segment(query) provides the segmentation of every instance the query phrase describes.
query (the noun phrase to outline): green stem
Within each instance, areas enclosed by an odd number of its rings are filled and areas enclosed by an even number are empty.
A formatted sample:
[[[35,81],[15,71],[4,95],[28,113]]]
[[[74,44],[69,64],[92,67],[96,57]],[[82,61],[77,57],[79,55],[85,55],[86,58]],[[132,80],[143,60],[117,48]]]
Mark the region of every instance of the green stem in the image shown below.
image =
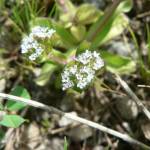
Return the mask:
[[[67,64],[67,59],[64,54],[54,49],[48,54],[48,59],[50,59],[52,61],[61,65],[63,65]]]
[[[118,6],[122,1],[123,0],[114,0],[114,3],[110,6],[111,7],[107,9],[104,14],[103,18],[101,18],[100,22],[99,20],[99,24],[95,29],[95,31],[90,34],[87,38],[88,41],[95,41],[93,40],[97,37],[97,33],[98,34],[102,31],[103,31],[104,28],[108,21],[111,17],[112,15],[115,11]]]

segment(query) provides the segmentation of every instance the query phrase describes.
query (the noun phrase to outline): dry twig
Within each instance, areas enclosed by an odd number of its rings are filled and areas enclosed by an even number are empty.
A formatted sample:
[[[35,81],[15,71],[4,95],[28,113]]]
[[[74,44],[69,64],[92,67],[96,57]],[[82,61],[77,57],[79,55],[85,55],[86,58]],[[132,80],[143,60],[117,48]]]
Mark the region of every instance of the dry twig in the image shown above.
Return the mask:
[[[150,120],[150,114],[149,110],[145,107],[141,101],[135,94],[124,80],[123,81],[119,75],[116,75],[116,78],[115,78],[117,81],[123,88],[126,92],[136,103],[138,107],[142,110],[146,117]]]
[[[145,88],[150,88],[150,85],[138,85],[138,87]]]
[[[17,102],[21,102],[37,108],[40,108],[48,111],[52,113],[57,113],[55,114],[61,115],[65,117],[73,120],[83,124],[87,125],[91,127],[99,130],[106,133],[110,134],[123,140],[129,143],[140,146],[141,148],[150,150],[150,146],[147,145],[134,139],[128,135],[126,134],[121,133],[117,131],[113,130],[109,128],[94,122],[88,120],[74,115],[72,114],[63,112],[60,110],[51,106],[48,106],[39,102],[32,100],[27,99],[16,96],[11,95],[3,93],[0,93],[0,97],[4,98],[8,100],[10,100],[10,99]]]

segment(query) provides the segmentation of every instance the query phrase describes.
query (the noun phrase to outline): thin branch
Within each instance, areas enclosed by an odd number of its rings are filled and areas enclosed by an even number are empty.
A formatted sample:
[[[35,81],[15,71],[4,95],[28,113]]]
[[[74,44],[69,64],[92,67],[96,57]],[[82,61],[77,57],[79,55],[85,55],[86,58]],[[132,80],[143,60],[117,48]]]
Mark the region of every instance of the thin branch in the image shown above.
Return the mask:
[[[126,92],[136,103],[138,107],[142,110],[146,117],[150,120],[150,114],[149,110],[145,107],[141,101],[135,94],[124,80],[123,81],[119,75],[116,75],[115,79],[117,80],[117,81],[122,87]]]
[[[88,120],[71,114],[69,113],[62,112],[62,111],[58,109],[51,106],[48,106],[39,102],[32,100],[27,99],[16,96],[11,95],[3,93],[0,93],[0,97],[4,98],[5,99],[24,103],[34,107],[39,108],[50,111],[50,112],[55,113],[59,115],[61,115],[65,117],[73,120],[78,122],[89,126],[93,128],[97,129],[101,131],[109,134],[119,138],[129,143],[137,145],[141,147],[142,148],[150,150],[150,146],[148,146],[145,144],[134,139],[128,135],[127,134],[123,134],[117,131],[113,130],[109,128],[94,122]]]

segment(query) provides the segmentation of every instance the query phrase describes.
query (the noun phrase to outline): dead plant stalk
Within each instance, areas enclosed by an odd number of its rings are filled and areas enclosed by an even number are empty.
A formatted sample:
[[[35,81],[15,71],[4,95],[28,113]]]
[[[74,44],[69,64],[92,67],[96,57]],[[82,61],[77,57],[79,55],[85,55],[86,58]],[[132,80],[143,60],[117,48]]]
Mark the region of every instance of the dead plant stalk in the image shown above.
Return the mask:
[[[87,125],[91,127],[99,130],[106,133],[110,134],[123,140],[129,143],[140,146],[141,148],[148,149],[150,150],[150,146],[147,146],[147,145],[143,143],[138,141],[139,140],[134,139],[128,135],[126,134],[121,133],[117,131],[116,131],[104,126],[89,120],[76,116],[69,113],[66,113],[54,107],[43,104],[34,100],[31,100],[16,96],[8,94],[2,93],[0,93],[0,97],[1,97],[8,100],[12,100],[17,102],[21,102],[34,107],[43,109],[49,111],[49,112],[57,114],[65,117],[69,119],[71,119],[80,123]]]
[[[115,78],[116,80],[122,87],[126,92],[132,99],[133,100],[134,100],[141,111],[143,111],[143,112],[148,119],[150,120],[150,114],[149,110],[145,107],[141,101],[131,89],[125,81],[121,79],[122,78],[118,75],[115,75]]]

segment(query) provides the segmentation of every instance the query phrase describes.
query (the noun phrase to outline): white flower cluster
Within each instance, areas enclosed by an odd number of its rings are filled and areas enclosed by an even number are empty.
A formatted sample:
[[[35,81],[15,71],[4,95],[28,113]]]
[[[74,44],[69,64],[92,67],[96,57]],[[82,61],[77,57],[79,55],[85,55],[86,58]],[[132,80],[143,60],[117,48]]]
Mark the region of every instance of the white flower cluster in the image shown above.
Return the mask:
[[[92,52],[88,50],[85,51],[85,52],[81,54],[76,58],[75,59],[75,64],[72,66],[66,67],[63,72],[62,75],[62,89],[65,90],[72,87],[76,87],[80,89],[84,89],[87,85],[89,85],[94,78],[95,75],[97,70],[104,66],[104,63],[100,56],[96,51]]]
[[[51,37],[55,32],[55,30],[54,29],[50,29],[47,27],[45,27],[37,26],[33,28],[31,34],[34,38],[35,37],[43,39],[47,38],[51,38]]]
[[[92,67],[94,70],[98,70],[105,65],[104,64],[104,63],[100,56],[100,54],[95,51],[92,52],[88,50],[86,50],[85,53],[80,54],[76,59],[76,61],[77,61],[85,65],[90,63]]]
[[[42,46],[37,39],[39,39],[43,40],[47,38],[49,38],[50,40],[51,36],[55,33],[55,30],[54,29],[50,29],[47,27],[35,26],[37,27],[32,28],[31,32],[28,36],[24,37],[21,43],[21,53],[30,53],[29,58],[30,60],[34,60],[41,55],[41,53],[45,50],[42,47]]]

